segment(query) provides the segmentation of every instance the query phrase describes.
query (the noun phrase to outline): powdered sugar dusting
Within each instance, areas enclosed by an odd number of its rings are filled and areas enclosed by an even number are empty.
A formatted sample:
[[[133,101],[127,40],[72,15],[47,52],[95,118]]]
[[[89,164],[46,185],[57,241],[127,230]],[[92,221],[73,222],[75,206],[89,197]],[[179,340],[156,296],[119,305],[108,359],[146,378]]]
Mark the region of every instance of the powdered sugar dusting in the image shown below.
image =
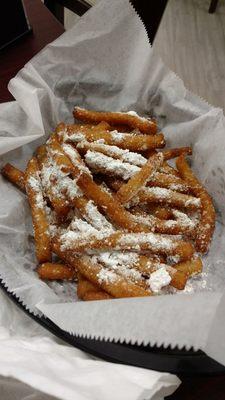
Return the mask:
[[[85,160],[89,167],[94,171],[107,173],[112,175],[116,175],[123,178],[125,180],[129,179],[135,173],[139,171],[139,167],[126,163],[125,163],[120,160],[115,159],[98,152],[88,150],[85,156]]]
[[[78,152],[72,145],[67,144],[63,144],[62,147],[65,153],[69,158],[73,165],[80,170],[80,171],[90,175],[90,172],[86,165],[82,161]]]
[[[173,208],[172,213],[179,223],[180,224],[184,227],[194,228],[195,227],[197,222],[196,220],[192,220],[188,215],[178,210],[174,209]]]
[[[159,187],[150,187],[146,188],[143,188],[144,193],[147,195],[151,195],[155,197],[155,199],[162,200],[160,199],[165,199],[169,201],[173,198],[176,193],[170,189],[163,188]],[[191,206],[200,207],[201,203],[199,198],[197,198],[183,194],[178,193],[177,196],[179,195],[179,198],[184,200],[184,206],[189,207],[187,206]]]
[[[85,136],[82,132],[78,132],[68,135],[68,133],[66,132],[63,137],[64,142],[70,141],[76,143],[80,142],[81,141],[85,140]]]
[[[143,279],[141,273],[137,270],[131,267],[138,261],[138,257],[137,254],[129,252],[122,253],[120,252],[103,252],[93,256],[92,259],[94,261],[102,264],[107,268],[113,271],[129,280],[131,280],[135,282],[142,281]]]
[[[51,201],[51,193],[58,199],[65,199],[65,195],[66,193],[71,200],[82,195],[82,193],[76,183],[76,180],[70,178],[68,173],[62,171],[61,169],[51,157],[49,157],[47,162],[43,166],[40,174],[41,178],[42,184],[46,193]]]
[[[160,250],[161,249],[169,251],[170,250],[175,249],[176,246],[174,241],[171,239],[164,237],[161,235],[159,235],[151,233],[141,233],[129,234],[130,233],[122,235],[122,236],[119,241],[119,244],[123,246],[123,245],[127,245],[139,250],[139,246],[142,245],[150,246],[156,250]]]
[[[118,132],[117,130],[113,130],[115,131],[111,131],[111,136],[113,140],[117,143],[121,143],[126,136],[126,134]]]
[[[74,245],[79,241],[79,244],[89,242],[90,245],[91,240],[101,240],[109,236],[112,231],[108,226],[104,229],[99,230],[94,227],[87,222],[75,216],[71,222],[68,229],[60,235],[61,249],[63,250],[68,249],[73,249]]]
[[[87,143],[90,150],[96,151],[100,152],[102,150],[103,153],[109,156],[114,158],[118,158],[125,162],[141,167],[147,162],[147,159],[140,154],[133,152],[132,152],[127,149],[121,149],[118,147],[113,145],[111,146],[106,144],[102,144],[104,143],[104,139],[100,139],[100,140],[90,143],[86,142],[80,142],[77,146],[78,150],[84,148]]]
[[[97,275],[98,280],[100,284],[104,282],[107,283],[113,283],[118,280],[118,276],[112,271],[105,269],[107,268],[102,268]]]
[[[104,229],[108,229],[111,232],[115,231],[112,225],[98,210],[93,201],[89,200],[86,206],[86,217],[88,221],[92,226],[98,230]]]
[[[161,267],[163,268],[160,268],[156,271],[151,274],[149,279],[148,282],[151,289],[154,293],[159,293],[162,288],[170,284],[171,280],[171,278],[165,267]]]
[[[44,209],[45,203],[43,197],[41,185],[40,180],[38,176],[38,174],[36,178],[34,176],[30,176],[27,182],[27,185],[31,188],[32,188],[35,193],[35,205],[37,208],[41,208]]]
[[[137,112],[130,110],[132,111],[128,111],[125,113],[121,113],[124,114],[125,114],[133,116],[137,118],[142,121],[147,121],[147,119],[138,115]]]

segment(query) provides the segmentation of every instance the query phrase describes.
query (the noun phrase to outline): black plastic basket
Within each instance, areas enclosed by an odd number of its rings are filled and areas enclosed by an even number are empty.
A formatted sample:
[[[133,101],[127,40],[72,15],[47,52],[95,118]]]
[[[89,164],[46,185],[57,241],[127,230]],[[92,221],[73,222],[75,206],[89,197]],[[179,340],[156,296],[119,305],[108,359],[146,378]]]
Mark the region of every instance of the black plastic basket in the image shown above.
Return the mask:
[[[69,344],[94,356],[99,357],[107,361],[130,365],[160,371],[173,373],[181,375],[216,375],[225,373],[225,367],[214,360],[201,351],[183,350],[158,347],[130,345],[106,341],[83,338],[72,335],[61,329],[50,320],[43,316],[36,316],[26,308],[16,296],[8,290],[0,279],[0,285],[2,289],[15,304],[34,320],[56,336]]]

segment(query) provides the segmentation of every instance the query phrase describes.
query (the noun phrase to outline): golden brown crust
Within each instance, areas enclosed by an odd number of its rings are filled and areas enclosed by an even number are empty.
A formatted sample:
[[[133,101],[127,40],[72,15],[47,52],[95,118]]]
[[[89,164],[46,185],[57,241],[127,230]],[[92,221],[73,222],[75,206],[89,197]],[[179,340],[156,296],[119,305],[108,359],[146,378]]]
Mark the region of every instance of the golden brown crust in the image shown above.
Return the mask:
[[[86,301],[105,300],[114,298],[112,296],[92,283],[81,275],[80,275],[78,280],[77,289],[77,295],[79,299]]]
[[[26,191],[30,205],[34,230],[34,235],[36,250],[36,255],[39,262],[40,263],[51,261],[51,246],[49,232],[49,226],[45,210],[43,204],[42,205],[43,198],[40,187],[41,185],[39,175],[39,168],[37,160],[34,156],[28,163],[25,173],[25,181]],[[41,198],[39,201],[39,196]]]
[[[72,280],[76,278],[77,274],[75,270],[64,264],[60,263],[44,263],[40,265],[39,265],[37,269],[37,272],[40,278],[44,280]]]
[[[55,253],[60,257],[67,263],[79,271],[79,273],[92,283],[98,286],[105,291],[115,298],[130,297],[138,297],[149,296],[152,294],[150,290],[146,290],[131,282],[127,281],[124,277],[120,276],[115,273],[111,274],[111,279],[108,280],[100,279],[103,268],[102,265],[92,262],[88,256],[78,257],[74,257],[71,253],[64,251],[60,250],[60,245],[57,241],[53,241],[53,248]]]
[[[12,165],[8,163],[1,169],[1,171],[2,175],[9,181],[16,186],[21,190],[24,192],[25,192],[24,173],[17,168]]]
[[[134,129],[138,129],[142,132],[146,134],[156,134],[157,128],[156,122],[145,118],[143,118],[125,113],[113,112],[102,112],[86,110],[82,108],[75,107],[73,112],[74,118],[85,122],[98,123],[102,121],[106,122],[110,124],[126,125]]]
[[[215,211],[211,197],[203,186],[195,176],[186,161],[184,155],[181,155],[177,160],[176,164],[179,172],[183,179],[185,179],[190,186],[194,195],[201,199],[201,216],[200,221],[198,225],[197,232],[195,240],[196,246],[197,251],[203,253],[207,252],[211,241],[215,226]]]
[[[116,195],[119,200],[122,204],[124,204],[131,200],[140,190],[143,186],[145,186],[147,182],[163,163],[163,158],[162,153],[157,153],[149,158],[148,160],[140,170],[129,179],[129,181],[121,186]]]
[[[102,129],[101,130],[86,128],[84,125],[83,128],[79,128],[75,125],[66,125],[65,129],[67,134],[67,141],[74,141],[73,137],[74,133],[78,132],[82,133],[86,140],[90,142],[101,140],[104,140],[104,143],[110,145],[115,145],[123,149],[128,149],[132,151],[143,151],[149,149],[161,148],[165,146],[165,141],[164,137],[162,133],[153,136],[151,135],[145,135],[143,134],[137,135],[130,133],[117,133]],[[58,131],[59,135],[60,133],[59,129]]]

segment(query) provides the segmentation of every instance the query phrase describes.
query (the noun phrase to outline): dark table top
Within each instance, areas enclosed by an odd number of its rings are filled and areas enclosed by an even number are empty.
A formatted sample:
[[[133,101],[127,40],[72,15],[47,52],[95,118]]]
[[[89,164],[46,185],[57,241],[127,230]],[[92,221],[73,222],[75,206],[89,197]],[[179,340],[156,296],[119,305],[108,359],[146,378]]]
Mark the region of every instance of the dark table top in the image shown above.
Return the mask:
[[[40,0],[24,0],[24,4],[26,9],[27,15],[33,31],[4,49],[0,51],[0,102],[5,102],[13,100],[12,96],[8,91],[7,86],[10,79],[15,76],[18,71],[36,54],[44,47],[59,36],[64,32],[64,28],[58,21],[49,11]]]
[[[64,28],[54,17],[43,4],[40,0],[24,0],[24,2],[29,20],[33,30],[34,31],[0,52],[0,63],[1,67],[0,72],[0,102],[5,102],[13,99],[7,88],[8,83],[11,78],[15,76],[18,71],[36,54],[44,47],[59,36],[64,32]],[[200,400],[204,399],[215,400],[221,400],[225,399],[225,375],[209,377],[192,377],[186,378],[180,377],[182,384],[174,394],[166,399],[170,400]]]

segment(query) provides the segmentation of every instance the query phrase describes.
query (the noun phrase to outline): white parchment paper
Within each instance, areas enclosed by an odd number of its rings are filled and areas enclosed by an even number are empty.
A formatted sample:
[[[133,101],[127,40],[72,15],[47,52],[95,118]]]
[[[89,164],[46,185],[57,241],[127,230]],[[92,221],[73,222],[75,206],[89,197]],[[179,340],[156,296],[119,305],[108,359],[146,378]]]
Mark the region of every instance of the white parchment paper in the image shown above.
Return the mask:
[[[188,91],[178,77],[166,68],[154,54],[149,44],[144,26],[128,0],[102,0],[79,20],[74,27],[48,46],[27,64],[10,83],[9,88],[17,101],[0,105],[0,151],[2,155],[1,163],[8,161],[22,168],[38,144],[44,141],[59,121],[72,121],[72,110],[75,105],[103,110],[134,110],[144,115],[154,115],[163,131],[169,146],[192,145],[194,153],[192,160],[193,168],[213,197],[217,211],[217,226],[210,251],[204,260],[204,275],[194,278],[187,288],[188,294],[168,295],[152,298],[124,299],[96,302],[77,302],[74,284],[47,284],[39,280],[34,270],[35,262],[30,215],[25,196],[0,177],[1,196],[0,201],[0,275],[7,286],[35,313],[42,312],[62,328],[74,334],[90,337],[137,343],[178,346],[209,351],[211,356],[225,363],[225,348],[212,340],[216,336],[221,337],[225,335],[225,316],[220,312],[225,301],[223,295],[225,284],[225,237],[224,233],[225,201],[224,155],[225,147],[224,134],[225,122],[222,110],[214,108]]]

